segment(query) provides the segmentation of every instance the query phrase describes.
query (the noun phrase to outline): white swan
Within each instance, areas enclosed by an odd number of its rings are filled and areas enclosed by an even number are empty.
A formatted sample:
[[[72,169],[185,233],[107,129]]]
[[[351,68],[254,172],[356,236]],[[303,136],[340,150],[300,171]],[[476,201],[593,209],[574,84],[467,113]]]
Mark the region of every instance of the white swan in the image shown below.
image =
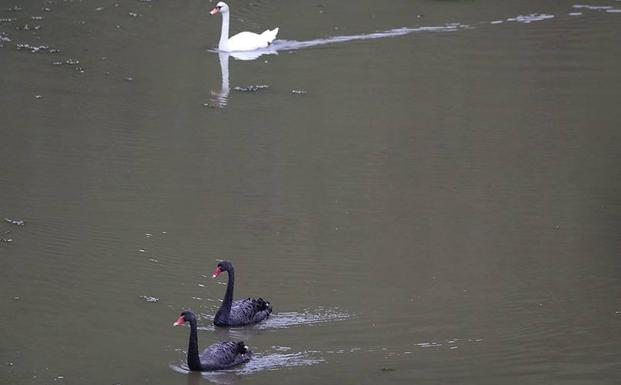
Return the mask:
[[[279,29],[267,30],[260,34],[245,31],[241,32],[230,38],[229,37],[229,8],[227,4],[223,2],[218,2],[215,8],[210,11],[211,15],[214,15],[218,13],[222,13],[222,23],[221,34],[218,49],[225,52],[246,51],[251,51],[269,46],[276,37]]]

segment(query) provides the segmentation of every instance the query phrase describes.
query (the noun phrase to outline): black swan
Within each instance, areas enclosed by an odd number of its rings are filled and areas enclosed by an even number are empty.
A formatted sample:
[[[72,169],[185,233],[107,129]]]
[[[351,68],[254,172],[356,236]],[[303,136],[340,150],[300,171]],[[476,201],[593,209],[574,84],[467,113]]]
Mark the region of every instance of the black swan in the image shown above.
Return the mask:
[[[189,345],[187,353],[187,363],[191,371],[208,371],[228,369],[250,360],[252,353],[244,343],[243,341],[236,342],[230,341],[216,343],[209,346],[199,355],[198,350],[196,316],[190,311],[183,311],[179,317],[173,325],[175,326],[184,324],[189,321],[191,330],[190,332]]]
[[[227,261],[223,261],[218,263],[217,267],[213,274],[214,278],[224,271],[228,272],[228,282],[226,292],[221,306],[214,318],[214,325],[219,326],[239,326],[253,324],[261,321],[267,318],[272,311],[270,303],[261,298],[247,298],[233,302],[234,278],[234,268],[231,262]]]

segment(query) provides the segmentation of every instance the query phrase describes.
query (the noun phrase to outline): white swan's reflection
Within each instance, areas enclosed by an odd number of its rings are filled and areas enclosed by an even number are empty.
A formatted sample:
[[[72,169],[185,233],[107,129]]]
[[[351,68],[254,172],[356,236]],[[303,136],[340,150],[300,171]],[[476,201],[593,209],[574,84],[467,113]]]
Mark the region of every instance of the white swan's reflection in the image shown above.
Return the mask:
[[[221,72],[221,87],[219,91],[211,91],[213,98],[211,102],[218,107],[222,108],[227,105],[230,91],[229,72],[229,57],[232,57],[238,60],[247,61],[255,60],[264,55],[278,54],[277,50],[270,47],[258,50],[239,52],[234,52],[212,51],[218,53]]]
[[[219,58],[221,73],[221,89],[218,91],[211,90],[211,94],[213,97],[211,101],[213,105],[215,105],[221,108],[227,106],[228,96],[230,91],[229,80],[229,58],[230,54],[222,52],[218,53]]]

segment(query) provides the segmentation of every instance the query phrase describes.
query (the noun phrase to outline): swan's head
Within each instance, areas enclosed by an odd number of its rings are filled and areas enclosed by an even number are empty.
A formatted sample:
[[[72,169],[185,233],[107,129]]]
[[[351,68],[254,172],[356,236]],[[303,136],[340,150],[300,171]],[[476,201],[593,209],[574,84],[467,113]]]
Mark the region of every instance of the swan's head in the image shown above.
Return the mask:
[[[214,278],[224,271],[229,271],[233,269],[233,266],[231,262],[227,261],[222,261],[218,263],[216,268],[212,276]]]
[[[225,13],[229,12],[229,8],[227,4],[221,1],[217,3],[215,8],[213,8],[210,12],[211,15],[214,15],[218,13]]]
[[[176,326],[184,324],[186,322],[191,322],[191,321],[196,319],[194,314],[190,311],[183,311],[178,318],[173,324],[173,326]]]

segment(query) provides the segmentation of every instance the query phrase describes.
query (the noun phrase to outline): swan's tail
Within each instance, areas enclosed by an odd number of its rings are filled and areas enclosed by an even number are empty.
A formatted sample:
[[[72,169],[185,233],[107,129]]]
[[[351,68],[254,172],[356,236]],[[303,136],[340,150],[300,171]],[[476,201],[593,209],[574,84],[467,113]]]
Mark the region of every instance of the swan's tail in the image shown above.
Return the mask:
[[[278,27],[272,30],[267,30],[262,33],[261,36],[266,39],[268,43],[271,43],[276,37],[278,33],[279,29]]]
[[[236,343],[236,352],[239,354],[251,353],[251,352],[248,347],[245,343],[244,341],[240,341]]]
[[[259,299],[255,299],[254,301],[257,311],[263,311],[267,310],[270,314],[272,312],[272,308],[270,303],[262,298],[257,298]]]

